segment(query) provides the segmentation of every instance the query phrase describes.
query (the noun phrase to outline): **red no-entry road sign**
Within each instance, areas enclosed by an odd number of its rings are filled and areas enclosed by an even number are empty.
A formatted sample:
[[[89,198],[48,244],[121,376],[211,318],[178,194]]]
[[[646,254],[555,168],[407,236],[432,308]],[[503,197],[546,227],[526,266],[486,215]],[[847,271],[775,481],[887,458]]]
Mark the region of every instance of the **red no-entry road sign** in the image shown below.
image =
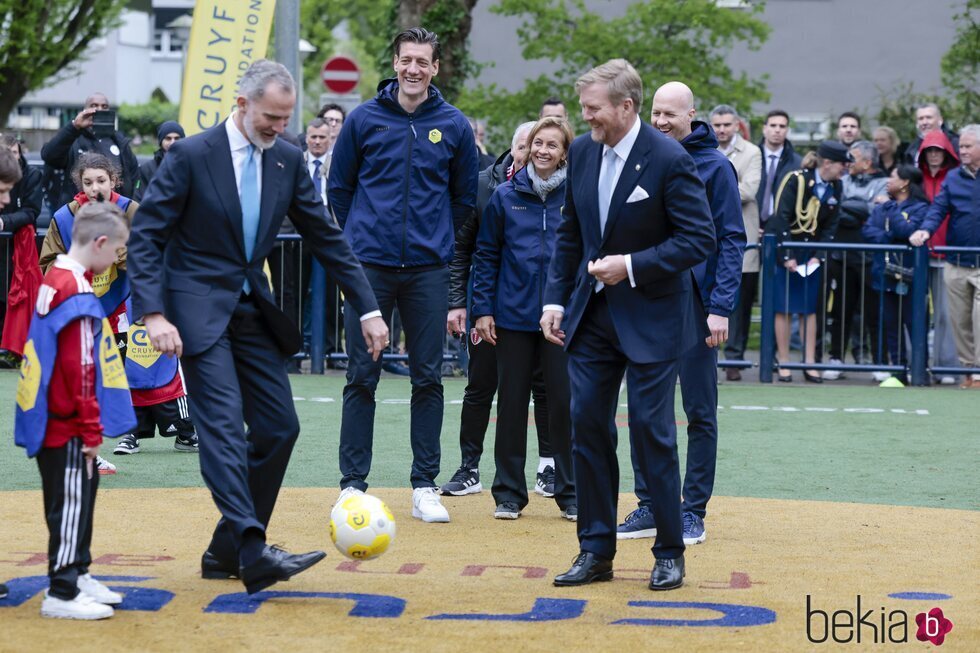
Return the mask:
[[[356,88],[360,78],[360,71],[355,61],[351,58],[340,56],[336,56],[327,60],[322,69],[322,79],[327,90],[339,94],[349,93]]]

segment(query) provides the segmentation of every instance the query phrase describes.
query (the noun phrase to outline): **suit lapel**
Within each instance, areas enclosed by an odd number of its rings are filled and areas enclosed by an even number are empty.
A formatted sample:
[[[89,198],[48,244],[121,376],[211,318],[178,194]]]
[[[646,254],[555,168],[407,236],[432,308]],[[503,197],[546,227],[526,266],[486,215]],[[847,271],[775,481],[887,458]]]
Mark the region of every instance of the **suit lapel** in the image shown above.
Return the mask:
[[[619,214],[627,199],[634,189],[648,162],[649,142],[649,136],[646,132],[645,125],[641,124],[640,131],[618,180],[611,199],[605,230],[601,241],[604,245],[612,231]]]
[[[273,212],[280,189],[283,184],[284,170],[284,165],[281,158],[281,147],[278,142],[273,147],[263,152],[262,161],[262,188],[260,210],[260,220],[257,235],[257,242],[262,242],[275,221]]]
[[[206,167],[216,194],[219,198],[227,217],[236,236],[236,242],[239,247],[243,258],[245,253],[244,246],[243,222],[241,207],[230,149],[230,145],[224,122],[212,130],[207,139],[210,149],[206,155],[207,163]]]

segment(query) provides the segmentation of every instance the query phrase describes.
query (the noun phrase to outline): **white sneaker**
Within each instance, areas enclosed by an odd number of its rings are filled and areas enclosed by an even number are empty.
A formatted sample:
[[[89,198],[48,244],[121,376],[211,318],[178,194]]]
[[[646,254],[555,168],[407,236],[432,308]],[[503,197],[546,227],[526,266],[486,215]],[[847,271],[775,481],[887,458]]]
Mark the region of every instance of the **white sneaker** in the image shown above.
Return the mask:
[[[450,517],[445,507],[443,506],[439,497],[439,489],[435,487],[417,488],[413,490],[413,503],[412,516],[421,520],[427,523],[444,523],[450,521]]]
[[[96,456],[95,464],[100,475],[113,475],[117,473],[117,469],[115,465],[109,462],[100,456]]]
[[[838,370],[824,370],[822,373],[822,378],[825,380],[837,380],[845,377],[844,373]],[[827,364],[835,365],[839,365],[843,364],[841,360],[837,359],[830,359]]]
[[[335,504],[336,505],[340,504],[347,499],[353,496],[359,495],[363,495],[364,492],[352,486],[345,487],[347,488],[342,489]]]
[[[876,371],[871,373],[874,380],[879,383],[883,382],[890,378],[891,378],[891,374],[887,372],[881,371]]]
[[[113,616],[114,612],[113,608],[98,602],[85,592],[80,591],[73,600],[65,600],[50,596],[47,591],[42,602],[41,611],[41,617],[83,620],[96,620],[105,619]]]
[[[954,376],[950,376],[946,375],[940,377],[939,382],[941,385],[956,385],[956,379]]]
[[[121,594],[112,591],[89,574],[78,577],[77,586],[80,591],[90,596],[99,603],[111,606],[122,604],[123,598]]]

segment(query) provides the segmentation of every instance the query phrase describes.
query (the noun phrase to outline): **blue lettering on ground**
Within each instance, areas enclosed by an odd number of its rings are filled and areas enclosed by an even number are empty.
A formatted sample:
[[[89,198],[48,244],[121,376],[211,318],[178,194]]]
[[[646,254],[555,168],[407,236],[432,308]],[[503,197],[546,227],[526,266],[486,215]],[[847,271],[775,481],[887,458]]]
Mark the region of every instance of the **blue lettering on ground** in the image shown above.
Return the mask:
[[[582,600],[537,598],[531,611],[519,614],[440,614],[426,617],[430,620],[458,620],[491,621],[532,622],[545,621],[554,621],[574,619],[582,615],[588,601]]]
[[[116,608],[122,610],[152,612],[157,612],[173,599],[174,593],[154,588],[110,585],[110,589],[124,595],[123,603]],[[7,581],[9,592],[8,598],[0,600],[0,608],[20,606],[49,587],[49,580],[47,575],[17,578]],[[133,576],[101,575],[94,578],[104,583],[115,583],[120,582],[133,583],[153,580],[155,577]]]
[[[356,603],[347,615],[353,617],[378,618],[397,618],[404,612],[406,601],[395,596],[372,594],[284,591],[264,591],[249,595],[245,593],[234,593],[217,596],[204,610],[205,613],[240,614],[251,614],[256,612],[262,604],[271,599],[328,599],[353,601]]]
[[[672,619],[642,618],[624,619],[612,622],[613,625],[704,627],[724,627],[729,628],[767,625],[775,622],[777,617],[774,611],[762,607],[732,604],[701,602],[630,601],[628,605],[632,607],[655,608],[690,609],[709,610],[722,613],[721,618],[699,620],[687,619]]]
[[[919,592],[910,591],[908,592],[900,592],[889,594],[889,598],[908,600],[939,601],[953,599],[952,595],[941,593]]]

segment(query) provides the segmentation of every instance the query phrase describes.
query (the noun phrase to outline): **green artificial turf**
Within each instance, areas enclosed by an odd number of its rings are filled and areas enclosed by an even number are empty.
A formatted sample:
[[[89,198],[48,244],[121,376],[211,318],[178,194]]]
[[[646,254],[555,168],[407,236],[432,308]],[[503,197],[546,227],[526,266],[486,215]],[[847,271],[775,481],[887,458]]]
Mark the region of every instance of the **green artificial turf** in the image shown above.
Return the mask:
[[[886,390],[873,385],[763,385],[745,382],[720,386],[720,439],[715,493],[721,495],[980,509],[977,425],[979,393],[949,388]],[[284,483],[290,486],[336,487],[340,477],[337,461],[344,378],[338,374],[319,377],[291,376],[302,431]],[[384,376],[378,392],[373,469],[368,482],[379,487],[408,487],[411,459],[409,436],[410,383],[406,378]],[[104,479],[103,488],[182,487],[202,485],[195,455],[173,452],[171,440],[158,438],[143,442],[143,452],[129,457],[105,455],[119,467],[119,474]],[[16,372],[0,372],[0,393],[9,399],[0,405],[0,490],[36,489],[40,486],[36,468],[13,443],[12,430]],[[446,482],[460,462],[458,438],[460,404],[466,380],[447,378],[445,382],[446,409],[442,433],[443,460],[439,482]],[[627,432],[620,428],[621,490],[633,488]],[[492,422],[481,471],[484,486],[489,489],[493,475]],[[532,424],[530,428],[528,476],[531,485],[537,457]],[[681,424],[679,441],[683,467],[686,438]],[[678,422],[685,420],[678,393]],[[626,424],[626,407],[621,407],[621,424]]]

